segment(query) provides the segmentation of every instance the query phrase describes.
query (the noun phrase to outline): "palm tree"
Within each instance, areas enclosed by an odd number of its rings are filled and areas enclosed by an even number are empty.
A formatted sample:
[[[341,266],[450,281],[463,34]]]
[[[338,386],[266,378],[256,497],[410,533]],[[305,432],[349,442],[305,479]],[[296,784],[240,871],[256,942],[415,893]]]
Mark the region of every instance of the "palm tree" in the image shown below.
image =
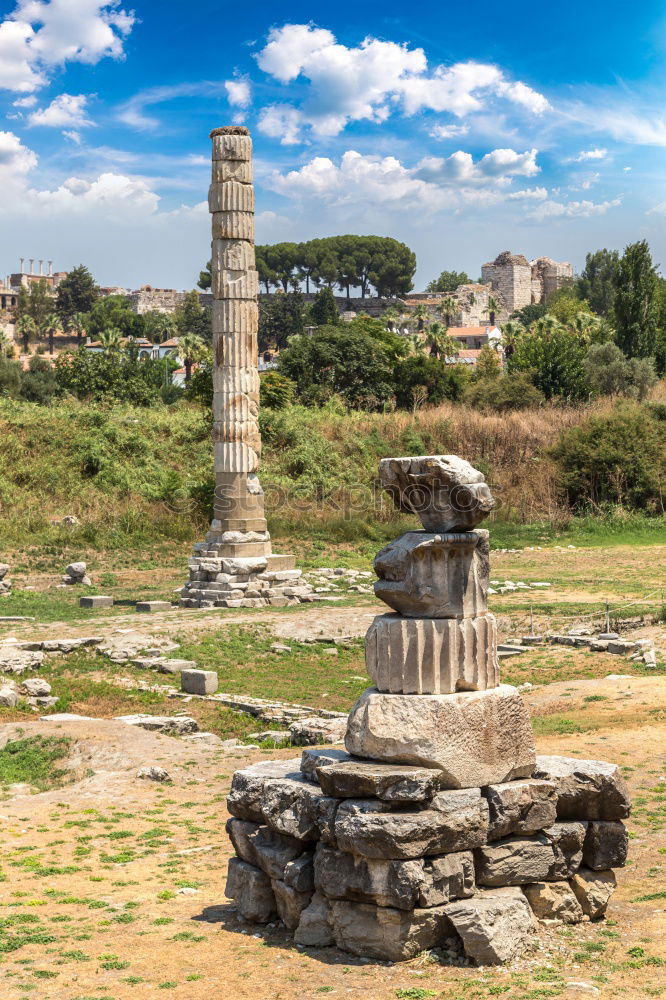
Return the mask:
[[[495,321],[496,313],[501,310],[501,303],[491,295],[489,294],[487,306],[485,311],[488,313],[490,326],[495,326]]]
[[[160,338],[160,342],[163,343],[173,337],[177,330],[177,322],[175,316],[169,313],[165,313],[160,316],[158,324],[158,334]]]
[[[49,354],[53,357],[54,351],[54,335],[60,324],[59,317],[54,313],[49,313],[44,318],[42,322],[42,329],[48,336],[48,344]]]
[[[425,304],[421,304],[416,307],[411,315],[412,322],[416,321],[417,325],[417,330],[421,332],[430,318],[430,311]]]
[[[87,324],[87,314],[78,312],[71,319],[71,327],[76,333],[78,346],[80,346],[82,341],[83,336],[86,332]]]
[[[206,345],[204,340],[200,337],[196,335],[187,333],[179,339],[179,352],[183,357],[185,369],[185,381],[186,385],[189,383],[193,364],[204,356],[206,351]]]
[[[580,310],[576,315],[572,324],[572,328],[578,336],[582,343],[588,343],[592,335],[598,330],[601,324],[601,318],[595,315]]]
[[[518,338],[525,333],[524,327],[518,322],[514,320],[509,320],[501,326],[501,339],[497,342],[503,349],[505,358],[510,358],[514,352]]]
[[[391,306],[385,310],[381,318],[385,325],[386,329],[390,332],[397,332],[400,317],[399,313],[395,307]]]
[[[26,313],[22,313],[18,319],[16,325],[16,329],[23,340],[23,353],[28,355],[29,349],[29,342],[31,337],[35,335],[37,327],[33,317]]]
[[[424,339],[417,334],[407,335],[408,353],[407,351],[408,356],[417,356],[423,353],[426,345]]]
[[[438,309],[439,313],[443,316],[446,327],[450,327],[451,323],[451,318],[458,309],[458,305],[457,300],[450,296],[446,296],[439,304]]]
[[[108,355],[116,354],[120,351],[122,336],[120,329],[111,327],[101,332],[99,336],[99,341],[102,346],[104,353]]]

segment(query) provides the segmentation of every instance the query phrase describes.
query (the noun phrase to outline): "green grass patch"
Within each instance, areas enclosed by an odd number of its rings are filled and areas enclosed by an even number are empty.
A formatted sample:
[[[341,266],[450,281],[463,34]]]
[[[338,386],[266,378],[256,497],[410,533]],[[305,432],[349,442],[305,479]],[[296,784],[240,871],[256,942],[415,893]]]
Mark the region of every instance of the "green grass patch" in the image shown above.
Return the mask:
[[[39,735],[9,742],[0,751],[0,785],[7,785],[15,783],[28,783],[42,791],[62,786],[67,778],[68,770],[58,765],[67,756],[72,741],[66,737],[47,737]]]

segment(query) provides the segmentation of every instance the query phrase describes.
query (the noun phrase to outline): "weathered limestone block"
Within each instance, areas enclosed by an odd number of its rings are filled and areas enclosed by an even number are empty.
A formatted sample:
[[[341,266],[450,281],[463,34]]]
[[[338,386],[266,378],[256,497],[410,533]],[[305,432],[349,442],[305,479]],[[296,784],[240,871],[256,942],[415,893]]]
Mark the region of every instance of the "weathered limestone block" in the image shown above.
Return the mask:
[[[258,294],[259,286],[257,270],[236,270],[224,268],[213,271],[212,289],[213,295],[217,298],[245,300],[251,300]]]
[[[585,865],[592,870],[601,871],[612,868],[625,866],[628,850],[628,835],[626,829],[620,821],[593,821],[589,823],[583,847],[583,860]]]
[[[298,779],[267,779],[264,783],[262,803],[262,812],[267,824],[276,831],[303,841],[322,839],[330,842],[335,814],[338,804],[337,800],[326,796],[315,786],[305,781],[299,773]]]
[[[629,792],[618,765],[605,762],[556,756],[538,756],[534,776],[554,781],[558,789],[557,816],[561,819],[616,820],[625,818],[629,815],[631,806]]]
[[[272,885],[277,907],[278,915],[288,929],[293,931],[298,927],[302,912],[309,906],[312,896],[312,892],[300,892],[296,889],[279,880],[272,880]]]
[[[445,914],[462,940],[466,955],[475,960],[478,965],[502,964],[517,956],[529,942],[536,929],[535,920],[525,897],[519,889],[504,888],[477,892],[472,899],[453,902],[444,907]]]
[[[228,126],[214,129],[210,134],[212,142],[212,160],[251,160],[252,154],[252,141],[248,131],[242,127]]]
[[[390,805],[376,800],[345,800],[338,806],[334,826],[335,838],[340,849],[372,858],[391,859],[407,859],[470,850],[485,843],[487,834],[487,805],[477,788],[438,794],[429,809],[392,811]]]
[[[466,531],[473,528],[489,514],[495,504],[483,475],[466,461],[454,455],[440,455],[382,459],[379,466],[379,479],[384,489],[390,494],[397,509],[417,514],[426,530],[435,532]]]
[[[209,188],[208,203],[210,213],[229,212],[253,213],[255,203],[253,186],[235,181],[229,181],[222,183],[212,183]]]
[[[425,694],[445,694],[469,690],[482,690],[499,686],[499,670],[496,650],[497,638],[496,619],[490,614],[461,619],[437,618],[407,618],[397,614],[387,614],[376,617],[365,637],[365,659],[367,671],[379,691],[386,693]]]
[[[371,688],[366,690],[351,711],[345,743],[347,750],[355,756],[394,763],[410,764],[438,768],[443,772],[439,783],[445,788],[476,788],[532,775],[535,758],[533,736],[528,711],[517,690],[506,684],[491,690],[444,695],[406,695],[382,694]]]
[[[554,782],[537,779],[526,779],[488,786],[481,791],[488,801],[490,816],[488,840],[493,841],[511,834],[525,835],[537,832],[551,826],[556,820],[557,794]]]
[[[212,695],[218,690],[218,675],[216,671],[209,671],[194,669],[185,669],[181,671],[181,690],[185,692],[200,695]]]
[[[579,868],[582,858],[582,848],[585,835],[585,823],[559,823],[540,834],[530,837],[509,837],[480,848],[475,852],[476,880],[479,885],[496,887],[524,885],[533,882],[562,880],[571,877]]]
[[[573,876],[570,882],[571,887],[577,898],[585,914],[593,921],[603,916],[606,911],[609,900],[617,885],[615,874],[612,870],[595,872],[583,867]]]
[[[253,212],[218,211],[212,214],[212,239],[232,239],[253,240],[255,229]]]
[[[308,907],[303,910],[299,924],[294,935],[295,943],[307,947],[326,947],[333,946],[335,942],[331,925],[331,915],[329,901],[321,893],[315,892]]]
[[[296,746],[342,742],[344,738],[346,729],[346,719],[342,717],[328,718],[313,717],[297,720],[289,726],[289,732],[291,743]],[[310,591],[303,589],[303,596]]]
[[[262,808],[264,785],[266,780],[272,778],[287,779],[292,778],[297,780],[301,777],[299,768],[300,760],[298,758],[278,761],[266,761],[237,770],[233,776],[227,807],[232,816],[241,819],[254,821],[259,824],[264,824]]]
[[[523,886],[523,891],[535,916],[540,920],[560,921],[564,923],[573,924],[581,922],[584,916],[584,912],[576,896],[572,890],[568,882],[536,882]]]
[[[230,858],[228,866],[228,873],[225,894],[228,898],[234,899],[239,913],[246,919],[260,923],[267,923],[277,912],[276,902],[270,879],[264,872],[237,858]]]
[[[301,758],[300,767],[303,777],[312,782],[318,784],[317,769],[334,763],[348,762],[354,760],[346,751],[332,748],[308,747],[303,750]]]
[[[431,799],[439,787],[440,771],[433,769],[351,760],[338,763],[329,763],[317,768],[316,773],[318,781],[325,794],[340,798],[370,798],[375,797],[388,802],[421,802]]]
[[[242,271],[256,270],[254,242],[234,239],[223,240],[214,238],[211,245],[211,271],[221,270]]]
[[[423,860],[384,860],[367,858],[318,844],[314,861],[316,888],[331,899],[344,899],[409,910],[417,906],[421,889],[424,882]]]
[[[442,905],[455,899],[472,897],[475,891],[475,874],[473,852],[464,851],[424,860],[424,880],[419,895],[419,906],[425,907]]]
[[[252,183],[253,179],[253,171],[251,161],[243,160],[228,160],[230,159],[218,160],[214,159],[212,165],[212,183],[221,183],[229,181],[234,181],[246,184]]]
[[[241,859],[262,870],[272,879],[283,879],[288,864],[303,855],[304,847],[302,841],[276,833],[265,826],[249,821],[231,819],[227,822],[226,829],[237,854]]]
[[[407,911],[393,908],[338,900],[332,900],[330,904],[331,924],[336,945],[354,955],[382,960],[397,961],[412,958],[422,951],[434,947],[446,937],[451,925],[442,907]]]
[[[299,857],[287,863],[284,870],[283,880],[285,884],[300,892],[312,892],[314,888],[314,856],[311,852],[307,852]]]
[[[487,611],[487,594],[489,575],[489,538],[487,530],[454,534],[434,534],[423,531],[410,531],[391,542],[378,553],[373,564],[379,578],[374,585],[375,595],[402,615],[419,618],[451,618],[484,615]]]

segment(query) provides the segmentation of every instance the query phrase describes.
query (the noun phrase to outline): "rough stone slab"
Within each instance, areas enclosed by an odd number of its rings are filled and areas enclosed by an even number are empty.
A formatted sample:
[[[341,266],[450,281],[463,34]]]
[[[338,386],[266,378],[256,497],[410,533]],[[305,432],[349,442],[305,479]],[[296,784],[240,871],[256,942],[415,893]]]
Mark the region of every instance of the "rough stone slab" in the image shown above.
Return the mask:
[[[44,658],[44,653],[40,651],[33,651],[21,648],[10,644],[6,645],[0,646],[0,672],[20,675],[28,670],[35,669],[42,665]]]
[[[338,808],[334,824],[335,839],[341,849],[371,858],[392,859],[407,859],[469,850],[485,843],[488,823],[487,804],[477,788],[438,794],[429,809],[392,811],[390,805],[374,799],[343,801]],[[444,802],[444,796],[451,796],[448,801]]]
[[[535,833],[552,825],[556,821],[557,799],[557,791],[555,783],[539,779],[525,779],[488,786],[481,791],[488,801],[490,822],[488,836],[489,842],[512,834],[525,835]]]
[[[379,478],[382,486],[389,494],[398,510],[416,514],[426,530],[435,532],[468,531],[482,521],[496,505],[483,475],[468,462],[454,455],[433,455],[381,459],[379,466]]]
[[[532,837],[509,837],[480,848],[475,852],[476,880],[479,885],[497,887],[525,885],[534,882],[563,880],[573,875],[580,865],[582,858],[582,847],[585,835],[585,824],[561,823],[553,826],[549,830]]]
[[[446,937],[451,925],[443,907],[406,911],[388,907],[379,907],[369,904],[333,900],[330,904],[330,920],[336,945],[340,948],[361,957],[392,961],[411,959],[422,951],[436,946]]]
[[[431,799],[439,787],[439,770],[350,760],[338,763],[330,763],[317,767],[316,774],[320,785],[325,794],[340,798],[377,798],[389,802],[422,802]]]
[[[300,892],[312,892],[314,888],[314,857],[311,852],[307,852],[299,857],[287,863],[285,867],[283,879],[284,883],[289,886]]]
[[[113,718],[117,721],[122,721],[129,725],[137,726],[150,731],[156,731],[174,735],[197,732],[199,727],[196,719],[186,716],[152,716],[139,715],[118,716]]]
[[[196,670],[196,661],[191,661],[182,659],[170,658],[156,660],[156,665],[158,673],[171,674],[180,674],[184,671]]]
[[[86,596],[79,598],[79,606],[82,608],[86,608],[95,609],[112,607],[114,603],[114,599],[112,596],[96,595],[94,596]]]
[[[233,776],[230,792],[227,802],[227,808],[234,817],[254,821],[260,824],[264,822],[262,807],[264,783],[268,778],[291,778],[296,779],[301,777],[299,767],[301,761],[297,758],[286,760],[264,761],[236,771]]]
[[[567,881],[562,882],[537,882],[523,886],[523,891],[535,916],[538,920],[553,921],[558,921],[569,924],[574,924],[582,921],[584,912],[577,897]]]
[[[217,672],[194,669],[183,669],[181,672],[181,690],[188,693],[203,695],[214,694],[218,688],[218,676]]]
[[[331,919],[330,906],[327,899],[321,893],[315,892],[308,907],[303,910],[299,924],[294,934],[295,943],[307,947],[326,947],[333,946],[335,942],[331,925]]]
[[[288,929],[293,931],[298,927],[302,913],[309,905],[313,894],[312,891],[301,892],[279,880],[273,880],[272,885],[279,917]]]
[[[291,724],[289,731],[291,741],[294,746],[307,746],[331,743],[342,742],[346,733],[347,717],[328,719],[317,717],[298,720]]]
[[[441,769],[441,787],[457,788],[485,786],[532,775],[535,761],[534,742],[528,710],[516,689],[506,684],[492,690],[446,695],[406,695],[382,694],[372,688],[366,690],[351,711],[345,743],[348,751],[355,756],[393,763],[409,764]]]
[[[456,619],[442,618],[407,618],[394,613],[376,617],[365,637],[365,659],[367,671],[379,691],[386,693],[425,694],[444,694],[468,690],[481,690],[497,687],[499,683],[499,670],[496,652],[497,628],[494,616],[488,614],[473,618]]]
[[[228,871],[225,895],[229,898],[235,900],[238,911],[244,918],[259,923],[266,923],[274,917],[277,911],[277,906],[270,879],[264,872],[237,858],[230,858],[228,865]]]
[[[425,880],[423,872],[424,864],[422,859],[408,860],[383,860],[366,858],[319,844],[315,852],[314,865],[315,887],[331,899],[344,899],[407,910],[413,909],[417,906],[421,889]]]
[[[609,901],[617,885],[616,877],[612,870],[595,872],[582,866],[570,881],[570,885],[578,900],[584,913],[593,921],[603,916],[606,911]]]
[[[424,880],[419,893],[419,906],[424,907],[441,905],[456,899],[472,897],[475,891],[475,873],[473,852],[463,851],[425,860],[423,869]]]
[[[227,821],[226,830],[237,854],[241,859],[264,871],[271,879],[283,879],[287,865],[303,854],[303,843],[270,830],[267,826],[233,818]]]
[[[505,888],[478,892],[472,899],[453,902],[444,907],[444,912],[463,942],[465,953],[479,965],[492,965],[504,963],[515,957],[526,947],[537,927],[526,899],[519,889],[514,890]]]
[[[145,601],[137,602],[135,609],[137,612],[150,613],[172,610],[172,603],[168,601],[156,601]]]
[[[15,708],[19,701],[19,696],[17,691],[13,687],[7,686],[2,686],[0,689],[0,706],[10,708]]]
[[[236,817],[265,823],[278,833],[306,841],[330,838],[337,800],[325,796],[319,788],[304,779],[299,769],[300,761],[296,760],[268,762],[251,766],[235,772],[227,805],[230,813]]]
[[[628,835],[623,823],[616,821],[593,821],[589,823],[583,847],[583,862],[589,868],[595,871],[601,871],[612,868],[623,867],[626,862],[628,850]]]
[[[489,537],[487,531],[480,531],[455,534],[437,534],[415,531],[407,532],[380,550],[373,564],[379,578],[373,586],[376,596],[402,615],[412,618],[442,619],[469,617],[486,614],[489,571]]]
[[[317,772],[317,768],[325,766],[329,764],[347,762],[354,759],[345,751],[332,748],[324,748],[312,747],[303,750],[300,765],[300,769],[304,778],[314,783],[318,783]]]
[[[629,815],[631,806],[629,791],[617,765],[605,762],[557,756],[537,756],[534,777],[555,781],[558,791],[557,816],[561,819],[610,820],[624,819]]]

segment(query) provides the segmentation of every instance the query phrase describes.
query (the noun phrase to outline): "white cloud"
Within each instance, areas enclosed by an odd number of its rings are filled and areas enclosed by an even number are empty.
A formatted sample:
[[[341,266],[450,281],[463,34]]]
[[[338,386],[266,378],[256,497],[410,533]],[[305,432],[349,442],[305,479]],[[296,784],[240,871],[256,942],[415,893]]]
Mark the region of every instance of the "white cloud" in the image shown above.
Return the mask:
[[[246,78],[239,78],[225,81],[224,86],[226,90],[229,104],[233,106],[245,109],[251,104],[251,98],[252,98],[250,81]]]
[[[34,107],[37,103],[37,98],[34,94],[23,98],[20,98],[13,102],[13,107],[22,108],[29,108]]]
[[[542,187],[536,187],[538,188],[525,189],[514,192],[507,195],[507,199],[513,201],[544,201],[548,196],[547,188]]]
[[[23,145],[18,136],[8,131],[0,131],[0,183],[6,195],[7,189],[11,189],[23,183],[27,173],[37,165],[37,156],[33,151]]]
[[[161,121],[156,117],[146,114],[147,108],[176,99],[194,97],[208,97],[217,96],[221,93],[228,97],[225,82],[216,82],[200,81],[200,82],[171,85],[162,85],[149,88],[136,94],[117,109],[117,118],[125,124],[139,131],[146,131],[158,128]]]
[[[449,183],[479,185],[486,185],[490,183],[504,184],[509,183],[512,176],[533,176],[541,170],[536,163],[537,150],[533,149],[522,153],[509,149],[495,149],[474,163],[471,153],[457,151],[447,158],[429,157],[422,160],[414,170],[417,175],[427,180],[445,184]]]
[[[78,62],[93,65],[105,57],[120,59],[124,54],[124,42],[135,22],[134,14],[121,8],[118,0],[18,0],[16,8],[0,25],[0,87],[19,92],[31,92],[45,85],[50,71],[69,62]]]
[[[603,148],[595,148],[590,150],[582,151],[570,162],[583,162],[604,159],[608,153],[607,149]]]
[[[94,125],[92,121],[85,117],[85,112],[88,99],[87,95],[72,95],[64,93],[56,97],[49,106],[31,113],[29,117],[29,124],[33,126],[37,125],[61,128],[71,126],[77,129]]]
[[[587,218],[606,214],[610,208],[618,207],[621,203],[620,199],[598,203],[585,200],[565,203],[551,200],[545,201],[533,209],[528,213],[531,218],[538,221],[542,221],[546,219],[567,218]]]
[[[666,201],[661,203],[648,210],[646,214],[657,214],[666,216]]]
[[[302,76],[310,83],[299,107],[279,103],[266,109],[260,119],[259,128],[274,137],[278,115],[285,119],[287,107],[292,110],[288,143],[299,141],[302,128],[307,125],[318,136],[337,136],[349,122],[362,120],[384,122],[395,109],[410,116],[422,111],[446,112],[461,117],[482,110],[489,98],[501,98],[539,115],[549,107],[546,99],[523,83],[509,81],[497,66],[469,61],[448,66],[436,66],[430,73],[423,48],[410,49],[407,43],[386,42],[367,36],[357,47],[348,47],[337,42],[332,32],[309,25],[288,24],[270,31],[267,44],[255,57],[262,70],[285,85]],[[445,138],[445,126],[434,126],[442,130],[440,137]]]
[[[73,142],[76,145],[80,145],[82,141],[80,133],[75,130],[64,130],[62,134],[66,138]]]
[[[595,90],[588,103],[576,102],[561,106],[558,110],[569,121],[585,127],[588,131],[605,134],[620,142],[636,145],[644,145],[660,147],[666,146],[666,119],[663,115],[663,97],[656,105],[645,101],[639,96],[625,105],[618,104],[616,97],[610,98],[604,93],[598,94]]]
[[[282,145],[292,145],[300,141],[301,114],[296,108],[287,104],[272,105],[262,111],[259,117],[258,126],[261,132],[273,138],[279,138]]]
[[[444,140],[448,139],[461,137],[469,132],[469,125],[457,125],[453,124],[445,125],[438,124],[433,126],[429,133],[432,138],[440,139]]]
[[[315,157],[300,168],[283,174],[276,170],[268,175],[264,186],[285,196],[299,201],[312,202],[320,208],[322,204],[371,212],[377,208],[399,212],[421,211],[430,214],[442,210],[457,210],[470,206],[487,206],[499,203],[506,198],[504,187],[508,180],[505,173],[528,174],[532,172],[533,150],[526,154],[514,154],[513,158],[493,155],[513,151],[495,151],[475,162],[469,153],[458,152],[445,159],[429,158],[410,168],[394,157],[365,155],[351,150],[344,153],[338,165],[327,157]],[[525,198],[535,200],[538,195],[525,193]],[[504,161],[505,174],[500,173],[499,163]],[[547,193],[542,189],[544,199]]]

